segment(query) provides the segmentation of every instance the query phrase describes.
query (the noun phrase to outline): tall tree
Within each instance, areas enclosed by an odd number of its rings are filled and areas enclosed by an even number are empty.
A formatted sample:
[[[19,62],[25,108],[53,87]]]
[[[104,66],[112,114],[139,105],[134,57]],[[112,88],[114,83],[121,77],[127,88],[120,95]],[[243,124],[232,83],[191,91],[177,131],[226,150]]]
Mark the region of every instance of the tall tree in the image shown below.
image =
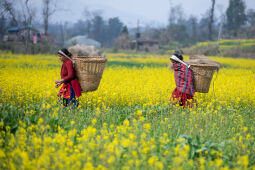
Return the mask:
[[[30,5],[31,0],[25,0],[23,5],[25,5],[21,7],[23,8],[22,11],[22,18],[23,18],[22,22],[25,27],[27,27],[32,24],[34,18],[36,13],[35,12],[35,8],[33,8],[31,4]]]
[[[61,22],[60,29],[60,46],[64,46],[65,40],[65,27]]]
[[[237,34],[238,29],[243,25],[244,25],[246,21],[245,6],[245,2],[242,0],[229,0],[229,7],[228,7],[226,12],[227,20],[226,26],[228,30],[232,31],[234,36],[238,35]]]
[[[208,16],[205,16],[200,19],[198,27],[199,31],[199,37],[198,35],[199,41],[207,41],[208,39],[208,26],[209,20]]]
[[[113,45],[115,39],[119,36],[123,27],[123,23],[120,21],[118,17],[114,17],[116,18],[111,18],[108,20],[107,31],[107,44],[108,46],[112,46],[112,43]]]
[[[121,32],[121,34],[127,34],[128,36],[129,32],[127,26],[124,26]]]
[[[186,41],[188,36],[187,31],[187,29],[185,23],[186,21],[184,17],[184,12],[181,4],[176,5],[172,5],[172,1],[170,0],[170,6],[169,23],[167,30],[168,36],[164,35],[166,34],[165,30],[163,34],[161,34],[162,39],[161,42],[165,42],[165,44],[168,38],[169,40],[170,41],[175,41],[184,42]],[[166,36],[164,39],[162,36],[162,35]],[[167,43],[168,45],[168,42]]]
[[[247,20],[248,22],[251,26],[255,26],[255,10],[251,9],[249,9],[247,13]]]
[[[184,21],[184,13],[183,8],[181,4],[180,4],[173,6],[171,5],[170,10],[169,19],[169,25],[180,24]],[[170,3],[171,4],[171,1]]]
[[[93,35],[92,30],[92,21],[96,16],[100,16],[102,13],[102,11],[100,10],[90,11],[86,6],[83,12],[83,14],[85,18],[86,24],[83,26],[87,27],[85,28],[85,32],[90,38],[92,33]]]
[[[78,20],[73,26],[71,30],[70,28],[70,34],[71,36],[84,35],[90,35],[88,34],[89,32],[87,29],[89,28],[86,26],[90,23],[87,23],[90,21]]]
[[[43,5],[42,14],[43,18],[44,32],[46,36],[48,34],[48,30],[49,20],[52,15],[56,12],[56,1],[52,0],[43,0]]]
[[[170,40],[173,41],[177,41],[182,43],[186,43],[189,38],[189,36],[187,32],[187,27],[184,25],[170,25],[168,28],[168,34],[169,34],[171,38]]]
[[[190,16],[189,20],[188,21],[188,22],[191,27],[191,37],[193,41],[197,41],[198,38],[197,37],[198,22],[196,17],[194,16]]]
[[[214,20],[214,16],[215,2],[217,0],[211,0],[212,3],[211,6],[209,14],[209,18],[208,29],[209,33],[208,34],[208,39],[210,40],[214,39],[212,38],[213,36],[213,28]]]
[[[117,38],[115,42],[115,46],[118,48],[125,49],[130,49],[131,47],[131,41],[132,43],[130,36],[128,34],[128,30],[127,26],[124,26],[121,32],[121,35]]]
[[[102,43],[103,43],[104,39],[105,24],[103,18],[99,15],[97,16],[95,16],[92,20],[92,29],[90,37]]]
[[[165,45],[167,45],[171,39],[171,38],[167,29],[162,29],[160,33],[160,38],[159,36],[160,44]]]
[[[30,41],[31,37],[30,33],[31,35],[30,29],[32,25],[32,23],[36,15],[36,11],[31,2],[31,0],[23,0],[25,1],[20,1],[21,3],[21,18],[22,18],[21,20],[22,24],[25,28],[29,28],[27,32],[25,33],[27,33],[27,37],[26,37],[24,42],[25,44],[25,50],[27,54],[28,50],[28,44]]]
[[[1,40],[4,34],[5,34],[6,28],[6,19],[3,14],[2,16],[1,14],[0,19],[0,36]]]

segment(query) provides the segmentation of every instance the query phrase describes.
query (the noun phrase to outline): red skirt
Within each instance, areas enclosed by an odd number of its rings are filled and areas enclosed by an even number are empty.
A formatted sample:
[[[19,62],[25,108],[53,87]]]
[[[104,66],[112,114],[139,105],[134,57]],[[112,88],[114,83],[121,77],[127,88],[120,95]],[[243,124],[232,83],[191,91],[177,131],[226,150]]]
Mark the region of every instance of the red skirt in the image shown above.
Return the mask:
[[[193,96],[182,92],[180,91],[176,88],[175,89],[172,93],[172,95],[170,101],[174,100],[175,101],[181,106],[183,106],[185,108],[187,100],[192,100],[193,98]]]
[[[70,99],[71,91],[71,84],[75,94],[75,98],[76,96],[77,98],[81,96],[81,89],[77,78],[73,80],[72,79],[70,83],[63,84],[58,94],[56,95],[60,97],[61,96],[63,96],[63,98],[68,99]]]

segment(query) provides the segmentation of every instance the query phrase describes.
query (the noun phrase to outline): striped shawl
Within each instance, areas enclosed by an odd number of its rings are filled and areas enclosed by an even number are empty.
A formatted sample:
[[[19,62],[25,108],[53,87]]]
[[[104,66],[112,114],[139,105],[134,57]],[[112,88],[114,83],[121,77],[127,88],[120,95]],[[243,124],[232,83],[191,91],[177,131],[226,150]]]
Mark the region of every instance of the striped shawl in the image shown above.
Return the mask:
[[[184,65],[180,63],[177,63],[173,64],[175,79],[176,87],[180,92],[194,96],[195,91],[194,86],[194,82],[193,77],[192,70],[187,67]]]

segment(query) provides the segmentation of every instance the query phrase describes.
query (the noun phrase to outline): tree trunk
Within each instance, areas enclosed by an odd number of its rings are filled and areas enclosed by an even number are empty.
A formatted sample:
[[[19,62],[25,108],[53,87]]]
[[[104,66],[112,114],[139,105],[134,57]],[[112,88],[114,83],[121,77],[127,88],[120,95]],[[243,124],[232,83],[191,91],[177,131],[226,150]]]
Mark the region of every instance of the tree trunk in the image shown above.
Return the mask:
[[[212,5],[210,11],[209,18],[208,31],[209,29],[208,35],[208,39],[211,40],[213,39],[213,30],[214,16],[215,2],[217,0],[212,0]]]
[[[43,13],[44,27],[44,31],[45,35],[47,35],[48,27],[49,13],[49,6],[50,0],[45,0],[43,1],[44,3]]]
[[[45,35],[49,34],[47,33],[48,31],[48,17],[44,19],[44,31]]]

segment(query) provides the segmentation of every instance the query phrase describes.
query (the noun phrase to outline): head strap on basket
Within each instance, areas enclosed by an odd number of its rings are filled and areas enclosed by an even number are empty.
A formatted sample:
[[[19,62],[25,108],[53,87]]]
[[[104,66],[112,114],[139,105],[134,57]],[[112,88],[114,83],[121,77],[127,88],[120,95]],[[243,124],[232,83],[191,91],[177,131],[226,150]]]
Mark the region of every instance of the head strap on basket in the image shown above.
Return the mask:
[[[60,54],[66,57],[70,60],[71,60],[74,65],[75,62],[68,56],[61,50],[60,51],[59,49],[58,54]]]
[[[190,68],[190,65],[187,64],[174,55],[172,55],[170,59],[171,59],[178,62],[183,64],[189,68]]]

